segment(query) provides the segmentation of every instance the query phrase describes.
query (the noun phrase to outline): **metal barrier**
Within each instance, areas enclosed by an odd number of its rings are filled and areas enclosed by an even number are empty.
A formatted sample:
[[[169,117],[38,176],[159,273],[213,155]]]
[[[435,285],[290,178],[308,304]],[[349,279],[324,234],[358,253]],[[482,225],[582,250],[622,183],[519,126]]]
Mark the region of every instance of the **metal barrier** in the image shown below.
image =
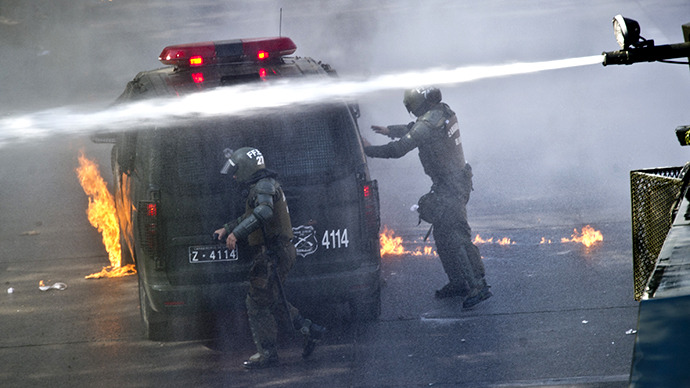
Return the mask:
[[[667,167],[630,171],[631,193],[633,258],[634,294],[636,300],[641,300],[648,280],[655,267],[656,261],[672,223],[672,210],[681,190],[683,183],[682,174],[684,167]]]

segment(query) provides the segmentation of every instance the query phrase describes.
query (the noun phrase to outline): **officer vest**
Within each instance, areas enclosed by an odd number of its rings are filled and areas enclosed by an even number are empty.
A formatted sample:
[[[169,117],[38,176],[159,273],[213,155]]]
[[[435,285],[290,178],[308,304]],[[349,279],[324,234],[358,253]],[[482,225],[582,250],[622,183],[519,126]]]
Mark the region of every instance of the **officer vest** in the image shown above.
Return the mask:
[[[424,136],[418,144],[419,157],[425,173],[432,179],[433,184],[432,189],[436,191],[450,191],[454,193],[468,191],[465,169],[465,161],[458,121],[454,112],[445,103],[440,103],[418,118],[416,125],[424,125],[429,127]]]
[[[263,233],[265,230],[266,235],[269,240],[266,245],[274,243],[276,239],[287,241],[292,239],[293,235],[288,206],[285,197],[284,193],[279,183],[272,179],[276,190],[273,196],[273,215],[267,223],[263,225],[263,230],[260,228],[249,234],[247,238],[249,246],[264,245]],[[256,189],[256,183],[250,187],[248,198],[246,205],[245,217],[250,215],[253,211],[256,201],[257,194]]]

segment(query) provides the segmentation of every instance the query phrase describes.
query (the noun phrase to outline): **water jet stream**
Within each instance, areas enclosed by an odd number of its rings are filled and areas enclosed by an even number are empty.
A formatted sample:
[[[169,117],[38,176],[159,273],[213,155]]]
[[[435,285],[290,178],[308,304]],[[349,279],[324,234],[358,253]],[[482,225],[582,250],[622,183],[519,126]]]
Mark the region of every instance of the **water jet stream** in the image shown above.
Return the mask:
[[[604,55],[584,57],[536,62],[528,62],[481,66],[467,66],[450,69],[432,69],[383,75],[363,80],[338,78],[322,80],[282,80],[268,84],[251,84],[230,88],[218,88],[177,98],[160,98],[118,105],[97,112],[84,112],[77,109],[64,107],[8,117],[0,119],[0,146],[17,141],[24,141],[54,135],[89,133],[106,130],[118,130],[133,129],[152,124],[161,125],[185,118],[195,118],[249,114],[255,113],[257,109],[282,107],[290,105],[315,103],[339,99],[353,99],[366,94],[382,91],[404,89],[424,85],[447,86],[487,79],[597,64],[603,64]]]

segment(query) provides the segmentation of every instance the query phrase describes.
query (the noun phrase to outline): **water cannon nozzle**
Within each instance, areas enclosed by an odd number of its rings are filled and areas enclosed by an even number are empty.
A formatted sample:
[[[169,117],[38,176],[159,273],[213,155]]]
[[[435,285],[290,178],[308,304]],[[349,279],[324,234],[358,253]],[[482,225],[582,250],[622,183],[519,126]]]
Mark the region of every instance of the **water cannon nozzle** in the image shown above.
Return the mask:
[[[633,63],[630,58],[628,50],[618,50],[620,51],[602,52],[603,57],[602,66],[612,65],[629,65]]]

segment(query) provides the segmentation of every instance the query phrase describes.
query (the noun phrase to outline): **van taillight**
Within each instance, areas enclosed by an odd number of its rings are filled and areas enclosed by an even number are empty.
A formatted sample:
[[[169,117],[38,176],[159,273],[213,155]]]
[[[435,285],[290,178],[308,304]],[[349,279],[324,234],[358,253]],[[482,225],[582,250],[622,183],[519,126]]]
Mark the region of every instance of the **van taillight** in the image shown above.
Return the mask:
[[[156,217],[157,215],[157,204],[155,203],[148,203],[146,209],[148,218],[149,217]]]
[[[196,73],[192,73],[191,76],[194,83],[203,83],[205,79],[204,78],[204,74],[200,72]]]
[[[366,227],[366,233],[374,238],[378,239],[378,235],[380,227],[380,213],[377,181],[373,180],[365,183],[362,187],[362,195],[364,203],[364,220]]]
[[[146,255],[150,257],[154,257],[158,256],[159,244],[159,231],[158,218],[159,206],[157,202],[147,201],[139,201],[138,211],[139,235],[143,250]]]

